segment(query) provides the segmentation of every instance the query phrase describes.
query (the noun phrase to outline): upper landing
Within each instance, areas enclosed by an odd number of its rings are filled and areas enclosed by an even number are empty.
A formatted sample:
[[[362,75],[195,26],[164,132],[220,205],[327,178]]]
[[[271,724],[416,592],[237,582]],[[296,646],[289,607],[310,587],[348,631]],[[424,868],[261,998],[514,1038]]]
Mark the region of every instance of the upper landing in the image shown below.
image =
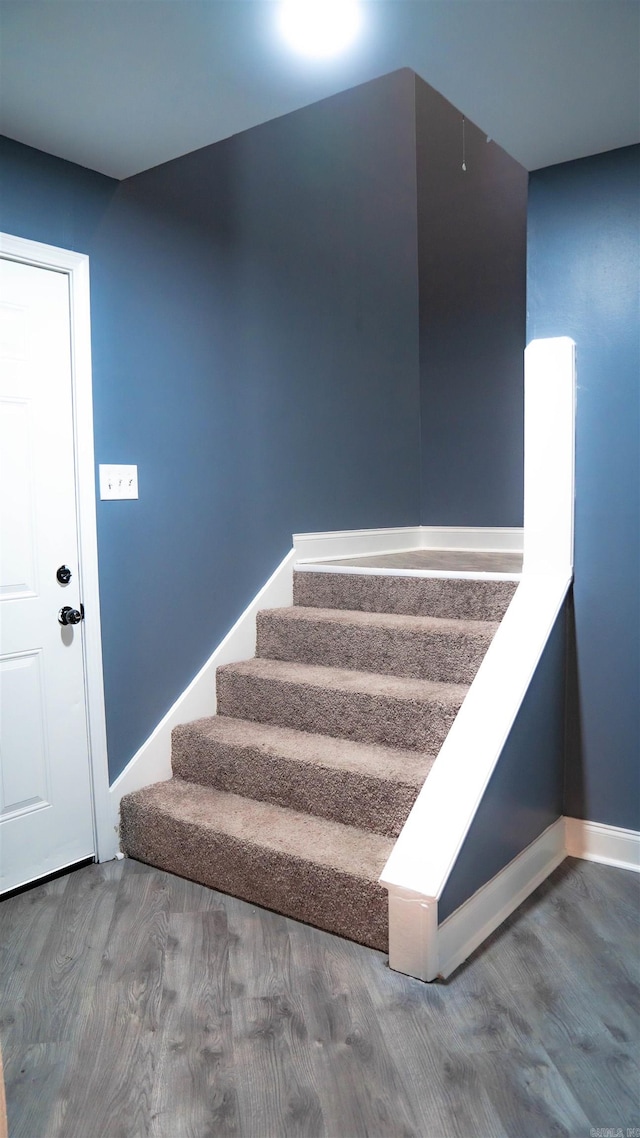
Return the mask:
[[[441,576],[458,575],[483,577],[488,574],[499,577],[504,576],[512,580],[521,577],[523,557],[521,552],[505,551],[483,551],[415,549],[398,552],[319,561],[297,568],[320,569],[328,571],[345,570],[356,571],[361,569],[392,575],[436,575]]]

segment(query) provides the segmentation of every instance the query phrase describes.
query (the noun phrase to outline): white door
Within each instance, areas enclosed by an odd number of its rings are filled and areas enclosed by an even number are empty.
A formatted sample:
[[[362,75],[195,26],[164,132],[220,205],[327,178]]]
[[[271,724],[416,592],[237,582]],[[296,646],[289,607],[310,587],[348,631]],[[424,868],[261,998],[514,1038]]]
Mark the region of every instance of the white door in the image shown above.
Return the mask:
[[[59,624],[59,612],[65,606],[81,615],[74,463],[74,437],[70,346],[69,282],[67,274],[4,259],[0,261],[0,893],[89,857],[95,851],[85,694],[82,625]],[[61,583],[56,574],[65,567],[72,573],[68,584]]]

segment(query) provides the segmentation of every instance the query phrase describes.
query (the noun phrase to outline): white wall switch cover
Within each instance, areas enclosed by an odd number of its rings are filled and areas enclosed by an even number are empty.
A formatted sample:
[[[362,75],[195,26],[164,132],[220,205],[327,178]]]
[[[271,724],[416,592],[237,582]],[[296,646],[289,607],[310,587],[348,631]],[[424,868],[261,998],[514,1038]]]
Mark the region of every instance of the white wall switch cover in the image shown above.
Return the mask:
[[[138,499],[138,478],[137,465],[100,465],[99,468],[100,500],[131,499]]]

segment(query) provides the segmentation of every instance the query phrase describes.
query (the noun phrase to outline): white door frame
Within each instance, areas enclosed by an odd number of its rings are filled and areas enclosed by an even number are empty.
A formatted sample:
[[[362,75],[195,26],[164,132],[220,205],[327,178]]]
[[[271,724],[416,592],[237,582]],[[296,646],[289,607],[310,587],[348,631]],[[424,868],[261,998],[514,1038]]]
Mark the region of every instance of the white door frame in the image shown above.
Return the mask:
[[[0,232],[0,252],[4,258],[67,274],[69,284],[72,391],[74,415],[74,440],[80,586],[80,596],[87,615],[81,626],[84,658],[85,694],[96,857],[101,861],[113,857],[113,821],[109,807],[109,787],[99,594],[93,425],[89,259],[87,255],[14,236]]]

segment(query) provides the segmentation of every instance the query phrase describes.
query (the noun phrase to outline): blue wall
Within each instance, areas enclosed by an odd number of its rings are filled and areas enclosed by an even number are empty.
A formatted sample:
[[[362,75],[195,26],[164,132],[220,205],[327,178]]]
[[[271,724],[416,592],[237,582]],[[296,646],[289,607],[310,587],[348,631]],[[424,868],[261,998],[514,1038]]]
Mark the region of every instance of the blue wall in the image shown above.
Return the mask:
[[[117,776],[288,550],[292,532],[411,525],[421,520],[421,446],[443,444],[443,423],[435,420],[421,440],[421,332],[427,294],[419,276],[416,122],[418,85],[423,113],[419,130],[453,154],[458,144],[459,114],[410,72],[404,69],[119,183],[9,141],[3,141],[0,224],[7,232],[88,253],[91,259],[92,319],[96,461],[139,464],[140,501],[98,503],[99,567],[110,774]],[[476,459],[446,472],[458,478],[485,508],[477,523],[509,524],[520,475],[520,439],[488,432],[478,448],[498,471],[505,449],[513,482],[485,478],[479,496]],[[519,406],[519,312],[513,302],[498,331],[507,336],[514,403]],[[480,359],[478,373],[488,399],[502,390],[477,329],[467,325],[464,340]],[[448,214],[448,241],[467,218],[480,184],[469,180],[472,191]],[[495,170],[511,160],[483,142],[482,175],[495,193]],[[447,324],[438,348],[459,342],[464,290],[455,294],[456,324]],[[493,226],[487,259],[493,283],[503,251]],[[430,285],[427,308],[439,322],[444,304]],[[457,453],[458,421],[450,421],[446,446]],[[442,249],[443,215],[432,230],[434,248]],[[436,181],[445,202],[448,166]]]
[[[519,854],[562,814],[565,735],[565,675],[567,616],[563,605],[499,760],[439,902],[438,917],[441,922]]]
[[[87,253],[91,256],[96,461],[139,462],[141,490],[139,503],[98,503],[100,572],[111,773],[118,774],[285,552],[294,530],[407,524],[445,520],[434,504],[454,523],[511,524],[521,438],[518,384],[508,394],[501,432],[511,450],[499,460],[515,472],[494,513],[483,489],[474,516],[460,515],[461,470],[434,489],[429,448],[453,444],[454,429],[443,439],[446,384],[434,403],[417,342],[418,268],[416,257],[415,76],[402,71],[121,183],[6,140],[1,144],[0,224],[5,231]],[[565,813],[640,829],[638,774],[639,487],[638,450],[638,201],[640,148],[634,147],[536,172],[530,182],[528,337],[570,335],[578,347],[576,581],[569,625],[568,721]],[[422,375],[422,481],[419,431],[420,371]],[[451,408],[470,395],[449,388]]]
[[[464,122],[464,154],[466,168],[463,172],[463,115],[421,79],[416,76],[416,116],[419,244],[422,495],[421,520],[424,525],[521,526],[523,510],[523,354],[525,334],[527,171],[469,121]]]
[[[116,777],[289,549],[292,532],[415,524],[420,520],[420,470],[414,76],[406,70],[375,81],[120,183],[5,140],[1,152],[0,226],[7,232],[89,253],[91,264],[96,461],[138,463],[141,500],[98,504],[99,563],[110,774]]]
[[[119,186],[118,181],[23,145],[0,135],[0,221],[3,231],[34,240],[81,252],[92,244],[103,217]]]
[[[638,305],[640,278],[640,147],[635,146],[535,172],[530,180],[528,283],[528,337],[571,336],[577,343],[577,377],[575,578],[571,636],[565,814],[640,830],[640,560],[639,556],[640,498],[640,327]]]
[[[640,283],[640,147],[632,147],[536,172],[530,177],[528,245],[528,338],[570,336],[576,341],[578,377],[576,443],[575,584],[547,646],[506,745],[441,898],[438,917],[442,921],[509,862],[561,814],[640,830],[640,467],[640,324],[638,306]]]

